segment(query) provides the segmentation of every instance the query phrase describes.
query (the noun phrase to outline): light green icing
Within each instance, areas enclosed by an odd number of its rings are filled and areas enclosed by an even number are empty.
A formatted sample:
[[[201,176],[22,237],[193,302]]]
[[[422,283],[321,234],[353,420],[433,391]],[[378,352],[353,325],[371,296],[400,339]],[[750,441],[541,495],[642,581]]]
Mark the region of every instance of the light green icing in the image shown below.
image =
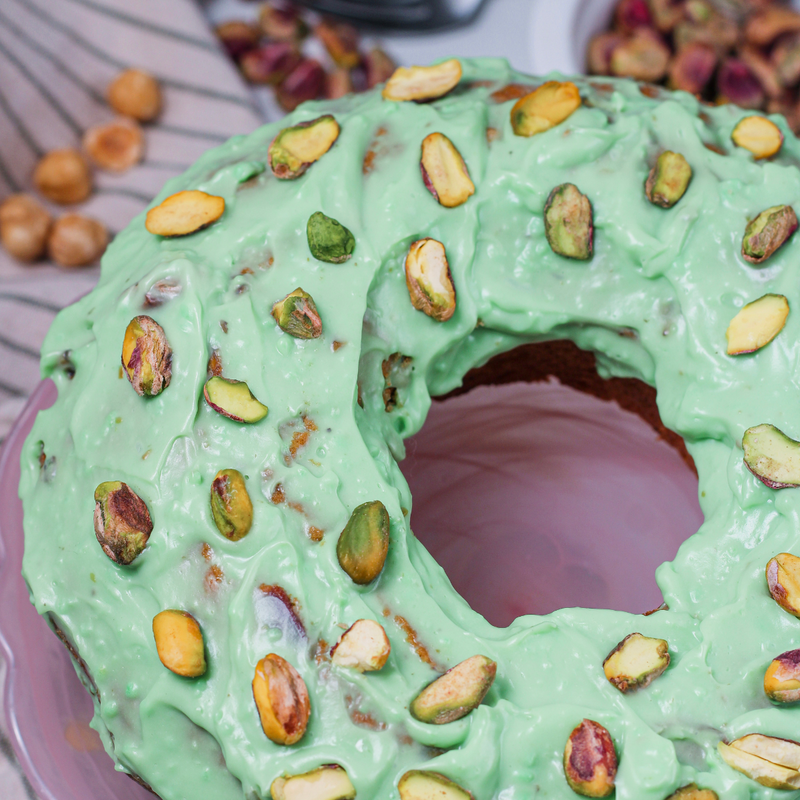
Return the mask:
[[[561,758],[568,733],[586,716],[608,727],[620,757],[616,796],[621,800],[660,800],[691,780],[729,800],[800,796],[765,789],[722,763],[715,744],[752,731],[798,739],[800,710],[770,706],[760,684],[772,657],[798,645],[799,624],[769,598],[764,565],[780,551],[800,553],[800,492],[768,490],[742,464],[741,437],[746,428],[766,421],[800,439],[796,371],[800,353],[800,314],[794,312],[774,342],[755,354],[732,359],[725,354],[725,329],[740,307],[769,291],[798,301],[800,241],[796,235],[759,270],[740,257],[746,222],[768,206],[800,203],[800,145],[777,116],[787,140],[776,159],[757,163],[728,139],[743,110],[703,107],[687,93],[647,99],[634,83],[577,81],[585,104],[563,123],[530,139],[514,136],[509,124],[511,101],[496,105],[488,94],[511,81],[537,83],[496,60],[465,62],[462,87],[429,104],[388,102],[375,93],[301,106],[283,125],[271,124],[211,151],[158,197],[195,187],[226,198],[223,218],[198,234],[170,240],[149,235],[141,215],[108,248],[97,289],[59,315],[43,347],[43,372],[59,386],[57,404],[39,415],[21,458],[26,540],[24,571],[39,613],[52,614],[80,652],[101,695],[93,722],[119,767],[139,774],[166,800],[266,798],[273,778],[334,762],[344,766],[362,799],[397,797],[396,782],[407,768],[435,769],[473,792],[477,800],[574,797],[562,775]],[[562,337],[596,353],[602,375],[638,376],[656,386],[662,420],[684,437],[697,466],[705,524],[656,575],[669,609],[647,617],[607,610],[564,609],[545,617],[526,616],[499,630],[468,608],[410,530],[412,501],[395,459],[403,458],[403,438],[421,429],[432,395],[457,387],[467,369],[521,342]],[[497,679],[483,705],[458,722],[434,727],[412,719],[408,703],[437,674],[414,653],[393,615],[405,616],[442,668],[480,652],[498,663]],[[313,709],[307,735],[294,747],[275,746],[262,732],[250,689],[256,663],[269,651],[284,655],[306,679]],[[155,527],[146,549],[130,568],[115,565],[99,549],[92,526],[94,488],[105,480],[123,480],[147,502]],[[356,505],[379,499],[391,515],[391,542],[384,574],[369,586],[355,587],[336,561],[336,539]],[[171,384],[156,398],[139,398],[119,371],[123,333],[132,316],[147,312],[162,326],[174,351]],[[402,265],[410,242],[425,235],[444,242],[458,298],[454,318],[439,324],[411,306]],[[593,260],[576,263],[553,254],[545,240],[542,210],[552,188],[571,181],[592,201],[595,231]],[[324,114],[333,113],[342,129],[335,146],[296,181],[280,181],[261,166],[279,128]],[[204,629],[209,669],[199,680],[181,679],[160,665],[151,631],[152,618],[165,607],[192,612]],[[673,663],[645,690],[624,696],[603,677],[602,658],[632,631],[668,640]],[[418,166],[421,140],[435,130],[449,136],[464,158],[477,193],[459,208],[442,208],[424,187]],[[383,671],[363,675],[314,660],[316,640],[336,641],[343,628],[364,616],[383,622],[393,650]],[[201,398],[211,349],[219,349],[226,377],[244,380],[270,411],[257,425],[240,425],[212,411]],[[237,543],[219,536],[209,506],[210,482],[225,467],[242,472],[255,508],[252,531]],[[685,196],[670,211],[655,207],[645,198],[644,181],[662,149],[683,153],[695,173]],[[299,340],[280,332],[270,313],[272,304],[299,286],[313,296],[324,325],[321,339]],[[306,221],[318,210],[339,221],[356,236],[355,256],[341,265],[320,263],[308,251]],[[414,358],[396,410],[384,412],[382,361],[396,351]],[[277,627],[274,601],[258,600],[260,584],[279,584],[294,598],[310,639],[306,643],[291,624]],[[148,288],[163,278],[180,283],[181,295],[147,311],[142,306]],[[356,725],[347,713],[346,695],[387,726],[383,731]],[[318,427],[294,459],[285,457],[304,414]],[[225,577],[214,589],[206,587],[205,542]],[[269,502],[278,483],[302,511]],[[71,381],[58,360],[67,349],[76,371]],[[310,541],[309,524],[326,531],[322,543]],[[373,146],[373,170],[362,173],[363,157]],[[40,472],[39,441],[52,461]],[[727,149],[727,157],[705,148],[704,141]],[[466,88],[476,78],[493,84]],[[500,134],[489,144],[487,125]]]

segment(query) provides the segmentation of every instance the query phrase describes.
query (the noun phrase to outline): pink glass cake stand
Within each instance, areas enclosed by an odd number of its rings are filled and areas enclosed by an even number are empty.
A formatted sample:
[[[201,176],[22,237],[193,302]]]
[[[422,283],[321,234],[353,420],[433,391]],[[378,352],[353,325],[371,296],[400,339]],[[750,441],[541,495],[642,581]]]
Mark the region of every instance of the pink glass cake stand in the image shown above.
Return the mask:
[[[546,613],[561,606],[609,607],[639,613],[662,603],[653,573],[701,523],[696,480],[679,457],[638,418],[616,407],[552,383],[483,387],[443,403],[434,403],[423,431],[407,442],[408,458],[401,464],[414,496],[413,529],[469,603],[496,625],[506,625],[520,613]],[[8,666],[3,698],[14,749],[34,789],[43,800],[153,800],[151,794],[114,769],[89,723],[93,705],[77,677],[65,648],[31,606],[20,572],[23,548],[22,507],[17,495],[20,451],[38,410],[50,407],[56,396],[52,382],[40,384],[3,447],[0,469],[0,648]],[[86,535],[94,535],[88,520]]]

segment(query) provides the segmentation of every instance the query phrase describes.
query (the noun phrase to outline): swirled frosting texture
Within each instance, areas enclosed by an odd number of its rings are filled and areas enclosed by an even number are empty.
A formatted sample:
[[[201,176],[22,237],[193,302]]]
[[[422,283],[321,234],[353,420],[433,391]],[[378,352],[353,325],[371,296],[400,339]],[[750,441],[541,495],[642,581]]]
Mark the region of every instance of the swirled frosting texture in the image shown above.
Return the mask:
[[[157,199],[190,187],[225,197],[226,211],[214,225],[191,236],[169,240],[150,235],[138,216],[107,251],[98,288],[59,316],[43,347],[43,372],[59,386],[57,404],[39,415],[22,457],[26,545],[24,570],[35,605],[73,641],[95,685],[95,726],[119,767],[142,776],[166,800],[195,796],[232,800],[268,797],[271,780],[333,762],[345,767],[361,798],[395,797],[397,780],[408,768],[437,769],[479,798],[572,797],[560,766],[565,740],[584,716],[608,727],[620,757],[616,791],[619,800],[660,800],[692,780],[728,798],[775,796],[722,763],[715,744],[751,731],[797,739],[800,711],[770,706],[760,686],[770,658],[797,645],[798,623],[771,600],[762,574],[767,560],[780,551],[800,551],[800,492],[768,490],[742,465],[741,435],[751,425],[769,421],[796,438],[800,315],[793,313],[776,341],[755,354],[734,359],[725,354],[725,328],[741,306],[770,291],[797,302],[800,241],[796,236],[760,270],[742,260],[739,245],[748,220],[767,207],[800,201],[800,146],[779,117],[786,140],[779,157],[760,163],[730,142],[730,131],[745,112],[733,107],[706,108],[684,93],[649,99],[632,82],[576,80],[585,103],[565,122],[530,139],[514,136],[508,119],[512,101],[496,103],[489,94],[511,82],[538,85],[497,60],[464,62],[464,80],[450,96],[424,105],[384,101],[378,93],[301,106],[283,125],[269,125],[209,152]],[[644,618],[610,610],[566,609],[496,629],[468,608],[412,533],[412,500],[395,460],[403,457],[403,439],[421,428],[432,396],[456,387],[467,369],[520,342],[561,337],[596,352],[602,375],[637,376],[656,386],[662,420],[684,437],[698,468],[704,525],[656,575],[669,609]],[[270,651],[286,657],[304,677],[311,699],[311,721],[301,744],[286,748],[269,742],[261,730],[250,687],[255,664]],[[497,679],[483,705],[458,722],[434,727],[411,718],[408,703],[437,673],[479,652],[498,662]],[[123,480],[146,501],[155,526],[145,552],[128,568],[113,563],[99,548],[92,527],[95,486],[106,480]],[[354,507],[371,500],[383,501],[391,517],[391,542],[384,572],[372,586],[356,587],[336,562],[336,541]],[[426,235],[446,245],[458,306],[448,322],[440,324],[411,307],[402,264],[409,244]],[[173,349],[172,382],[157,398],[139,398],[120,371],[121,344],[128,321],[145,312],[162,326]],[[552,188],[569,180],[588,196],[594,208],[595,254],[590,262],[570,261],[552,253],[544,235],[543,206]],[[269,143],[281,126],[333,113],[342,129],[335,146],[296,181],[278,181],[265,166]],[[673,659],[668,671],[645,690],[624,696],[603,677],[602,658],[632,631],[668,640]],[[194,614],[205,633],[209,671],[194,681],[164,669],[153,645],[152,618],[167,607]],[[436,130],[451,138],[466,162],[477,192],[458,208],[442,208],[425,188],[419,171],[420,141]],[[379,620],[391,639],[392,653],[383,671],[362,675],[314,657],[320,638],[330,645],[359,617]],[[240,425],[217,414],[201,399],[208,361],[217,349],[226,377],[244,380],[270,411],[257,425]],[[234,543],[218,534],[208,505],[211,480],[224,467],[242,472],[255,507],[252,530]],[[665,211],[647,202],[643,185],[654,159],[665,148],[684,154],[695,174],[677,207]],[[307,249],[306,223],[317,210],[341,222],[356,236],[355,256],[342,265],[316,261]],[[299,340],[282,333],[270,314],[272,304],[299,286],[313,296],[324,326],[321,339]],[[385,412],[383,362],[395,352],[414,359],[397,383],[397,407]],[[279,585],[293,597],[306,634],[263,592],[261,585]],[[145,294],[164,280],[179,294],[149,307]],[[309,433],[304,446],[290,449],[297,431]]]

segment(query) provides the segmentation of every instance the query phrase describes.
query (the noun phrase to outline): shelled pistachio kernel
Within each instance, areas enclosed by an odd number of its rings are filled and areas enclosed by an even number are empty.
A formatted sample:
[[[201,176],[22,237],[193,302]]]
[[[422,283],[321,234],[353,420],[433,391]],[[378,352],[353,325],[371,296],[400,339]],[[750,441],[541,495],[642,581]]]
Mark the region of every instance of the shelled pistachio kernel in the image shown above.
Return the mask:
[[[440,773],[426,770],[410,770],[403,775],[398,783],[398,789],[400,800],[474,800],[473,795],[468,791]]]
[[[723,759],[729,766],[762,785],[770,788],[786,790],[795,790],[800,788],[800,744],[794,741],[758,734],[749,734],[728,744],[719,741],[718,750]]]
[[[667,641],[661,639],[646,637],[639,633],[632,633],[627,636],[612,650],[603,663],[603,668],[607,679],[623,693],[647,686],[668,668],[670,661]]]
[[[704,788],[699,788],[696,784],[692,783],[679,788],[666,800],[719,800],[717,793],[710,789]]]
[[[195,618],[187,612],[168,608],[155,616],[152,623],[153,633],[159,658],[164,666],[177,675],[192,678],[205,674],[206,668],[204,641],[201,629]]]
[[[252,684],[254,698],[263,730],[267,737],[275,743],[283,745],[291,745],[300,741],[305,733],[310,715],[310,704],[308,692],[303,678],[291,664],[279,655],[271,653],[258,662]]]
[[[169,196],[160,204],[147,212],[145,226],[150,233],[165,237],[174,237],[188,235],[203,229],[221,217],[225,209],[225,201],[222,197],[211,195],[199,190],[185,190]]]
[[[479,706],[494,682],[497,666],[495,662],[483,655],[475,655],[458,664],[426,686],[415,698],[410,705],[410,714],[422,722],[433,724],[445,724],[462,718]]]
[[[339,135],[340,127],[332,115],[325,115],[318,118],[281,130],[272,141],[268,150],[268,159],[271,170],[280,179],[294,179],[300,177],[312,163],[316,162],[332,147]]]
[[[382,626],[373,620],[365,619],[360,619],[353,624],[340,638],[336,645],[331,649],[331,661],[338,666],[352,668],[362,672],[379,670],[385,665],[391,650],[390,642]]]
[[[515,135],[529,137],[548,130],[569,118],[581,106],[581,98],[577,86],[571,82],[548,81],[518,100],[512,108],[510,114],[511,125]]]
[[[460,61],[456,59],[450,59],[432,66],[413,66],[409,68],[398,67],[389,79],[382,91],[383,99],[398,101],[422,101],[435,99],[443,96],[453,89],[460,81],[462,74],[462,69]]]
[[[765,673],[764,680],[764,690],[769,699],[777,703],[786,704],[800,701],[800,649],[796,649],[785,652],[773,659]]]
[[[750,471],[769,488],[778,489],[792,488],[800,485],[800,443],[790,438],[772,424],[761,424],[745,430],[742,440],[745,464]]]
[[[126,329],[123,341],[121,362],[126,374],[134,390],[141,396],[156,396],[169,386],[172,374],[171,369],[172,351],[162,328],[157,322],[147,315],[139,315],[131,320]]]
[[[313,256],[318,260],[330,263],[342,263],[351,258],[355,248],[355,239],[352,233],[338,221],[327,216],[321,212],[315,212],[309,219],[307,225],[307,236],[309,248]]]
[[[566,779],[571,789],[578,794],[589,797],[605,797],[610,795],[614,790],[617,767],[617,758],[612,739],[606,728],[593,720],[585,719],[570,734],[564,752],[563,764]]]
[[[422,143],[420,167],[424,184],[438,202],[444,207],[453,208],[465,203],[476,191],[463,158],[450,139],[441,133],[436,132],[426,136]]]
[[[692,169],[682,154],[669,151],[664,151],[658,158],[656,164],[650,172],[645,185],[646,196],[651,203],[663,208],[671,208],[682,198],[688,187],[692,177]]]
[[[356,796],[356,790],[349,778],[346,771],[341,766],[334,764],[327,764],[308,772],[291,776],[280,776],[273,781],[270,787],[271,800],[353,800]]]
[[[766,568],[766,577],[769,591],[774,600],[786,611],[796,617],[800,618],[800,558],[790,553],[780,553],[769,561]]]
[[[411,243],[405,262],[406,284],[413,307],[439,322],[444,322],[451,318],[456,309],[456,295],[444,246],[441,242],[431,238],[424,238]]]
[[[299,287],[284,298],[273,305],[271,313],[279,327],[286,333],[296,338],[303,339],[319,338],[322,333],[322,322],[312,297]]]
[[[250,530],[253,518],[253,506],[247,490],[244,476],[236,469],[224,469],[217,473],[211,485],[211,510],[214,521],[221,534],[232,541],[237,541],[244,537]]]
[[[745,260],[753,264],[761,264],[782,246],[793,234],[798,226],[798,221],[795,213],[791,206],[783,205],[769,208],[762,212],[754,219],[750,221],[746,227],[742,243],[742,255]]]
[[[204,387],[204,397],[209,406],[222,415],[237,422],[246,423],[255,423],[267,416],[268,408],[256,399],[245,382],[231,379],[227,379],[220,376],[213,376],[206,383]]]
[[[743,118],[734,128],[731,137],[734,144],[750,151],[757,160],[775,155],[781,148],[784,137],[778,126],[770,120],[760,115],[754,115]]]
[[[744,306],[731,321],[726,331],[727,355],[735,355],[751,353],[758,350],[771,342],[784,327],[789,314],[789,304],[785,295],[767,294]]]
[[[144,501],[123,482],[117,481],[107,481],[98,485],[95,491],[94,527],[97,539],[106,555],[117,564],[128,565],[143,551],[153,529],[153,525],[148,508]]]
[[[545,235],[553,252],[568,258],[586,261],[592,257],[593,249],[593,215],[591,203],[573,184],[565,183],[553,189],[546,202],[544,210]]]
[[[352,513],[338,540],[337,547],[337,556],[340,566],[356,584],[367,585],[377,578],[383,568],[388,552],[390,537],[390,520],[387,510],[380,501],[370,501],[358,506]]]

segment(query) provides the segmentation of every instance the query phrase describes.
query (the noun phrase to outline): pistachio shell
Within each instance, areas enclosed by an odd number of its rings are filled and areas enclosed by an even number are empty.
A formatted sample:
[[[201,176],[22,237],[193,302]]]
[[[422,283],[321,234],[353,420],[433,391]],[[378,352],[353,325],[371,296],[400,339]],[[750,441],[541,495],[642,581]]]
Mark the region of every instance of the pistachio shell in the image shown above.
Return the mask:
[[[124,335],[122,351],[122,365],[133,388],[140,396],[157,396],[169,385],[171,378],[172,351],[161,326],[148,316],[140,315],[131,320]]]
[[[387,556],[390,538],[390,519],[385,507],[380,501],[371,501],[358,506],[352,513],[350,518],[339,538],[337,545],[337,555],[340,566],[356,584],[367,585],[377,578],[383,568]]]
[[[153,620],[152,627],[158,655],[163,665],[176,674],[192,678],[202,676],[206,671],[206,662],[203,636],[199,625],[193,616],[181,610],[168,609],[159,613]]]
[[[742,244],[742,254],[744,259],[753,264],[762,264],[790,238],[798,227],[798,221],[792,206],[782,205],[769,208],[762,212],[747,225]]]
[[[216,221],[225,211],[225,199],[197,190],[188,190],[179,192],[168,197],[160,204],[147,212],[145,226],[150,233],[166,237],[183,236],[196,232]]]
[[[318,118],[281,130],[270,144],[268,152],[269,166],[278,179],[294,179],[300,177],[312,163],[316,162],[332,147],[339,135],[340,127],[332,115],[325,115]]]
[[[251,528],[253,516],[253,506],[247,490],[244,476],[236,469],[224,469],[217,473],[212,483],[211,490],[211,508],[214,521],[221,534],[232,541],[237,541],[245,536]]]
[[[666,151],[659,156],[656,164],[651,171],[646,182],[646,196],[650,202],[663,208],[671,208],[684,196],[692,177],[692,169],[682,154]]]
[[[591,202],[573,184],[567,183],[554,188],[545,205],[544,213],[545,231],[548,242],[553,252],[568,258],[586,261],[592,257],[593,247],[593,216]]]
[[[352,233],[338,221],[327,216],[321,212],[315,212],[309,219],[307,225],[307,235],[309,248],[313,256],[318,260],[331,263],[342,263],[350,258],[355,248],[355,239]]]
[[[268,408],[256,399],[245,382],[224,378],[220,376],[213,376],[206,383],[204,387],[204,397],[209,406],[219,413],[237,422],[248,423],[255,423],[267,416]]]
[[[144,549],[154,526],[145,502],[123,482],[110,481],[99,484],[95,491],[94,527],[97,539],[106,555],[114,562],[124,565],[130,564]]]
[[[272,308],[272,315],[281,329],[286,333],[296,338],[303,339],[319,338],[322,333],[322,323],[312,297],[299,287],[282,300],[275,303]]]

